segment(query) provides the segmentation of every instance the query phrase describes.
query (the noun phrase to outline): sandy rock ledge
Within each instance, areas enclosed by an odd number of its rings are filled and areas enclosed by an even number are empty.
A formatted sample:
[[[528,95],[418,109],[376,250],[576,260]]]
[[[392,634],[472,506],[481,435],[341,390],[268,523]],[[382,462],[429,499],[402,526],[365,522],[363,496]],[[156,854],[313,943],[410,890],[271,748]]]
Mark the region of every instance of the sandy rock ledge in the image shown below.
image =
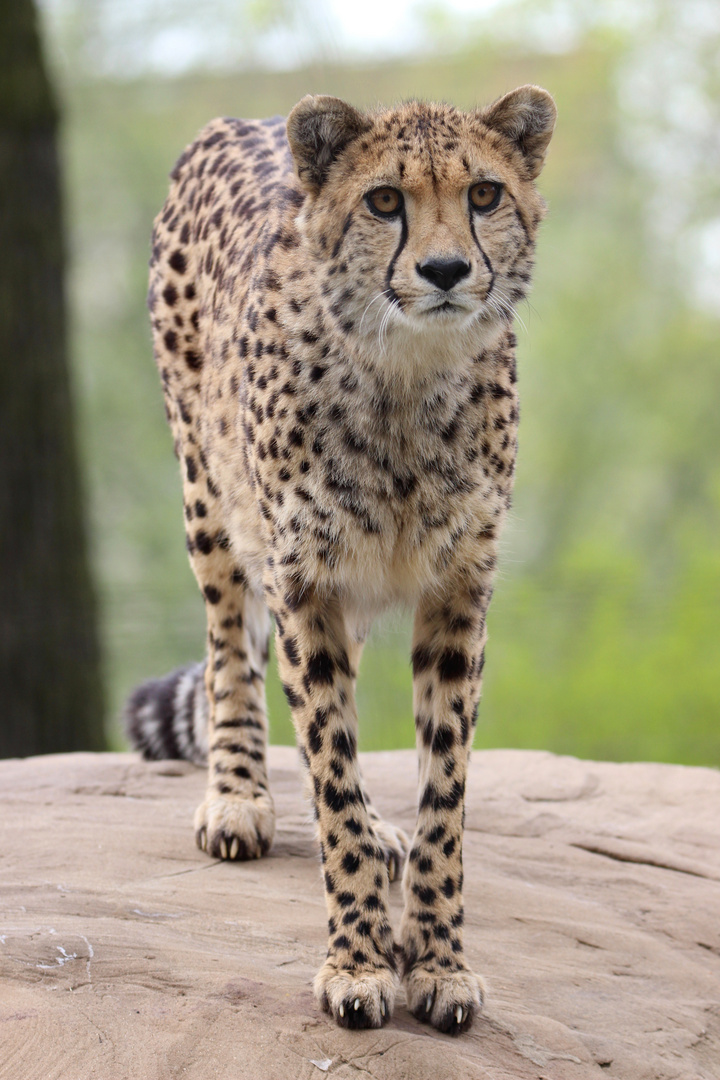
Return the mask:
[[[659,765],[592,763],[535,752],[493,751],[474,754],[468,796],[465,854],[468,957],[491,989],[486,1010],[469,1034],[456,1040],[425,1028],[408,1013],[401,994],[391,1025],[381,1031],[343,1032],[317,1010],[310,983],[324,955],[326,921],[315,844],[293,749],[273,747],[269,760],[280,825],[271,856],[251,864],[218,864],[195,849],[190,821],[204,789],[203,771],[175,762],[146,764],[127,754],[79,754],[0,762],[0,1076],[5,1080],[321,1080],[323,1075],[350,1080],[586,1080],[720,1080],[720,774],[711,770]],[[363,769],[380,812],[410,831],[414,820],[416,765],[411,751],[365,755]],[[402,897],[399,884],[392,887],[393,919],[398,926]]]

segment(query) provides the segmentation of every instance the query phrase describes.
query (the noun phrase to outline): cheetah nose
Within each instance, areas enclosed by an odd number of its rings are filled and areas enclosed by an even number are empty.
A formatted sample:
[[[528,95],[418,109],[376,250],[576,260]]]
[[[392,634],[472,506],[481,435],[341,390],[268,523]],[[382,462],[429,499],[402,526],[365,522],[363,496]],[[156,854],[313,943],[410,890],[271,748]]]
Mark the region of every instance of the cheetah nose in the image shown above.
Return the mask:
[[[437,287],[445,291],[452,289],[456,283],[469,274],[471,268],[469,263],[461,259],[435,259],[416,265],[417,272]]]

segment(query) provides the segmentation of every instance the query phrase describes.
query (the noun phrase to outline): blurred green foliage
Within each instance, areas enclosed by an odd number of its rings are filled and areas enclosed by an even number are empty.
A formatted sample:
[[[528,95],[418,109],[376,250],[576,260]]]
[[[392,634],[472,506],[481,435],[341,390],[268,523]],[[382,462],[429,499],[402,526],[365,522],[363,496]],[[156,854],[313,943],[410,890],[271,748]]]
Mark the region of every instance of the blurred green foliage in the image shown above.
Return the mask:
[[[152,219],[164,200],[168,171],[186,143],[214,115],[262,116],[285,113],[306,91],[332,93],[364,106],[410,96],[450,100],[463,108],[485,102],[526,81],[545,85],[558,100],[559,123],[540,185],[551,207],[539,244],[536,285],[520,329],[521,440],[514,514],[504,537],[500,578],[491,610],[487,676],[475,746],[535,747],[590,757],[719,764],[720,496],[718,320],[691,307],[680,274],[662,260],[647,235],[648,177],[623,151],[623,117],[612,82],[622,47],[611,34],[596,34],[566,55],[525,55],[482,42],[452,57],[378,66],[342,67],[120,83],[75,83],[66,87],[65,154],[73,255],[74,352],[82,413],[82,442],[89,475],[96,563],[101,584],[110,698],[115,714],[134,683],[203,654],[203,608],[185,556],[179,480],[151,353],[145,302],[147,256]],[[378,630],[366,649],[358,686],[362,748],[389,748],[413,744],[408,620],[397,615]],[[293,729],[274,673],[268,692],[273,741],[291,743]]]

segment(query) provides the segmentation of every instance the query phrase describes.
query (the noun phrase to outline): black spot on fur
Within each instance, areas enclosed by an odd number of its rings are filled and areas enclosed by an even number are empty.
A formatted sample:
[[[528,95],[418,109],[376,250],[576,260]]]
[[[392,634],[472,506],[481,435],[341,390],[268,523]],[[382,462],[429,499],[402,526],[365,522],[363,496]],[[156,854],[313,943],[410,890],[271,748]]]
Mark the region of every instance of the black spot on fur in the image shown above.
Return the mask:
[[[456,839],[453,837],[448,840],[443,846],[443,854],[448,858],[452,855],[456,847]]]
[[[441,681],[453,681],[465,677],[468,673],[469,666],[467,656],[458,650],[446,649],[441,655],[438,662],[438,674]]]
[[[317,754],[321,751],[323,743],[322,734],[315,720],[310,725],[308,731],[308,744],[310,749],[313,754]]]
[[[440,794],[432,783],[428,783],[423,792],[420,803],[420,808],[423,809],[430,807],[434,810],[451,810],[455,809],[463,797],[464,793],[464,785],[457,779],[448,793],[444,795]]]
[[[419,645],[413,649],[411,658],[412,660],[413,673],[416,675],[427,670],[432,666],[433,658],[431,651],[427,646]]]
[[[432,742],[432,749],[434,753],[440,754],[444,754],[450,751],[454,743],[455,739],[452,729],[446,726],[439,726],[435,733]]]
[[[283,648],[288,661],[294,666],[299,666],[300,660],[297,650],[297,643],[294,638],[288,638],[283,639]]]
[[[327,650],[320,650],[309,657],[305,678],[306,684],[317,685],[328,685],[332,684],[335,667],[335,662]]]
[[[315,714],[315,722],[319,728],[323,728],[326,726],[328,718],[328,710],[323,708],[317,708]]]
[[[348,760],[354,759],[356,752],[356,747],[354,735],[343,730],[337,730],[333,735],[333,747],[340,755]]]
[[[178,274],[182,275],[186,272],[187,264],[186,256],[184,254],[180,249],[176,249],[171,255],[168,261],[168,265]]]
[[[337,787],[332,782],[328,781],[324,784],[323,791],[323,797],[328,808],[336,812],[340,812],[350,805],[353,805],[359,802],[359,793],[355,790],[342,790]]]
[[[342,865],[345,872],[351,875],[358,871],[360,864],[360,857],[356,854],[352,852],[347,852],[342,859]]]
[[[448,875],[445,879],[441,888],[443,893],[447,898],[451,898],[455,892],[455,885],[452,879]]]
[[[298,694],[287,684],[283,683],[282,686],[289,704],[291,708],[304,706],[304,699]]]
[[[213,550],[215,545],[213,539],[204,531],[200,530],[195,536],[194,543],[197,550],[206,555],[210,554]]]

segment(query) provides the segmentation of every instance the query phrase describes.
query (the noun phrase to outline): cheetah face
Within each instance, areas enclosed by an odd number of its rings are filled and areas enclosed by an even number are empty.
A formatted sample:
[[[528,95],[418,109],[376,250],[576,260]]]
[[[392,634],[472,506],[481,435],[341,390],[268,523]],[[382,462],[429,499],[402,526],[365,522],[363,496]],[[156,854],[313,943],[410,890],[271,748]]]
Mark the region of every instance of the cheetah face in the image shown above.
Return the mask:
[[[288,117],[288,135],[300,180],[309,194],[299,224],[324,279],[332,310],[362,336],[403,327],[417,334],[452,333],[454,329],[508,320],[529,288],[535,234],[545,207],[534,185],[554,127],[555,107],[548,93],[536,87],[523,87],[478,113],[462,113],[450,107],[412,102],[375,116],[362,114],[335,98],[305,98]]]
[[[395,152],[376,178],[381,183],[363,196],[356,232],[362,237],[363,248],[382,253],[383,258],[364,267],[364,274],[385,298],[395,321],[407,320],[420,329],[436,324],[494,316],[503,311],[503,292],[498,279],[503,268],[498,249],[518,227],[499,169],[489,169],[484,161],[473,164],[452,160],[445,163],[441,180],[433,178],[431,160],[403,162]]]

